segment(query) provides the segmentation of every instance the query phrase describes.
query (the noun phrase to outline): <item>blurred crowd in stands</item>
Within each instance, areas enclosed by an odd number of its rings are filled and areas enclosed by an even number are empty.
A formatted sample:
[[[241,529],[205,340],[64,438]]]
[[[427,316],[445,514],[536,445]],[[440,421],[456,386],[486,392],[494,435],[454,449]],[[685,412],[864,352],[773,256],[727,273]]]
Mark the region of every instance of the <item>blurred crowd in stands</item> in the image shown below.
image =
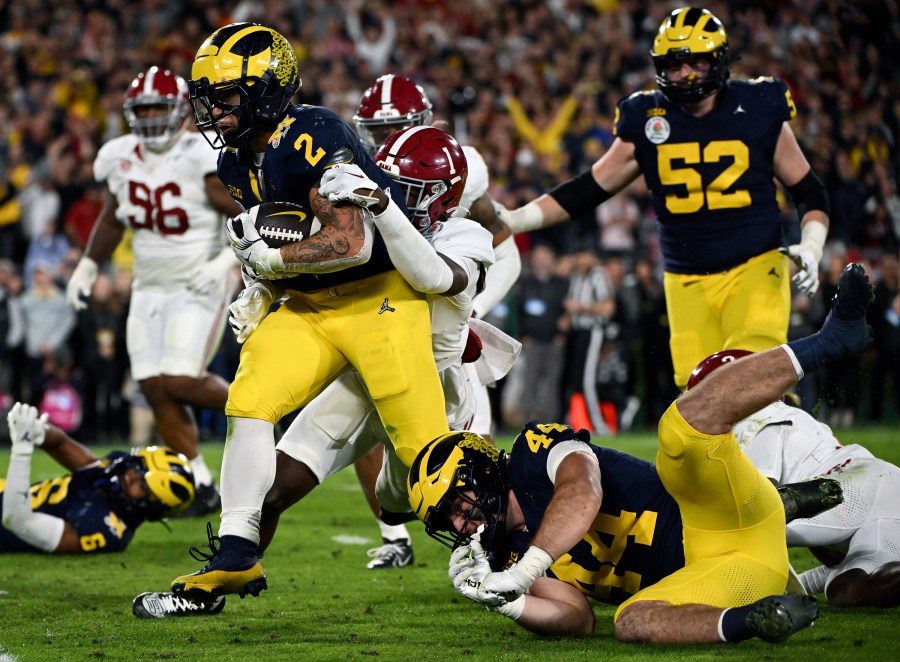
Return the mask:
[[[102,205],[103,191],[92,179],[92,162],[100,145],[127,130],[121,112],[125,89],[136,74],[155,64],[187,77],[198,45],[216,27],[243,19],[267,24],[292,39],[301,66],[300,102],[328,106],[350,121],[362,92],[383,72],[401,73],[421,83],[435,104],[435,113],[462,142],[477,146],[489,166],[492,196],[512,209],[589,166],[611,143],[616,102],[623,96],[655,85],[648,52],[658,24],[678,3],[656,0],[398,0],[391,2],[344,0],[18,0],[0,5],[0,406],[16,399],[42,405],[60,425],[86,440],[145,442],[153,432],[146,409],[130,380],[123,334],[131,287],[127,246],[97,283],[88,309],[77,314],[66,305],[63,291]],[[825,180],[831,199],[831,229],[816,297],[795,296],[791,331],[799,337],[819,327],[841,268],[849,260],[863,260],[877,286],[877,300],[870,310],[877,341],[863,360],[833,366],[800,384],[801,404],[838,426],[897,418],[900,407],[900,207],[897,140],[900,135],[900,71],[893,61],[900,45],[900,8],[887,0],[731,0],[705,3],[725,23],[735,61],[733,77],[777,76],[787,81],[800,114],[791,124],[815,171]],[[674,395],[655,221],[646,190],[637,184],[584,219],[517,239],[525,265],[519,284],[489,319],[524,340],[523,361],[493,394],[501,431],[529,418],[583,417],[569,393],[584,364],[585,331],[603,329],[603,344],[595,356],[597,396],[608,431],[652,425]],[[235,369],[238,347],[228,333],[212,368],[229,378]],[[201,422],[212,437],[224,437],[224,417],[201,411]],[[795,243],[799,232],[791,204],[784,202],[786,243]],[[610,299],[603,315],[580,314],[592,296]]]

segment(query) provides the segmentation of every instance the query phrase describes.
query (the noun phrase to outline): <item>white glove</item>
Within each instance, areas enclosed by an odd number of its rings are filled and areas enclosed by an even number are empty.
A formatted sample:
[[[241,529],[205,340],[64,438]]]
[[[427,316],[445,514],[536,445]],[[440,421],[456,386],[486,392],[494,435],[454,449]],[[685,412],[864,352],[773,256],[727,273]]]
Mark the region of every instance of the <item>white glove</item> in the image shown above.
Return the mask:
[[[268,313],[270,305],[275,299],[278,293],[273,285],[265,281],[255,281],[241,291],[237,299],[228,307],[229,315],[228,322],[236,336],[237,342],[242,344],[258,326]]]
[[[798,269],[792,280],[799,290],[811,297],[815,294],[819,286],[819,264],[822,258],[824,242],[827,236],[827,229],[821,222],[810,220],[805,223],[801,231],[801,242],[779,250],[792,260]]]
[[[41,446],[44,442],[48,415],[45,413],[39,416],[37,408],[17,401],[7,415],[7,419],[13,454],[24,455],[31,455],[35,446]]]
[[[360,192],[378,190],[378,185],[367,176],[357,164],[336,164],[325,171],[320,182],[319,193],[333,203],[348,202],[367,209],[380,203],[379,198]]]
[[[287,275],[279,272],[284,268],[279,249],[270,248],[263,240],[255,226],[254,222],[249,213],[244,212],[226,222],[226,236],[234,253],[241,263],[253,269],[264,278],[286,277]]]
[[[87,256],[83,256],[80,260],[73,272],[66,287],[66,299],[68,303],[74,310],[78,311],[86,309],[88,305],[86,299],[90,296],[93,285],[97,279],[99,268],[97,262]]]
[[[469,544],[459,546],[451,555],[449,565],[449,576],[458,593],[471,600],[490,606],[498,606],[507,602],[503,597],[491,595],[487,601],[479,600],[477,592],[485,576],[491,573],[491,569],[485,553],[480,543],[480,531],[470,538]]]
[[[469,599],[484,605],[486,609],[499,613],[516,621],[522,615],[525,605],[525,596],[520,596],[509,602],[501,595],[494,593],[490,593],[482,597],[479,590],[484,578],[491,574],[490,566],[485,553],[480,543],[480,533],[483,529],[483,525],[479,530],[470,540],[469,544],[458,547],[450,557],[449,575],[458,593]]]
[[[195,267],[188,275],[189,284],[186,289],[199,295],[205,295],[222,285],[229,270],[238,265],[232,250],[226,248],[212,259]]]
[[[542,576],[554,561],[547,552],[535,546],[530,546],[518,562],[503,572],[489,573],[483,580],[477,591],[478,601],[486,602],[500,596],[507,602],[511,602],[526,592],[538,577]]]

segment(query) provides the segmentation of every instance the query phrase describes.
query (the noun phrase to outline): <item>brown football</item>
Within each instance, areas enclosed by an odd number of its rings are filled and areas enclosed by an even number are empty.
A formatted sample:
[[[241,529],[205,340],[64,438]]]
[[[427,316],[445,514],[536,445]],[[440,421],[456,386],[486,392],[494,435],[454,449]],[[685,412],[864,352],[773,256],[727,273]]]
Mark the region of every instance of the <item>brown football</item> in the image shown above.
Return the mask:
[[[264,202],[251,208],[249,212],[261,237],[269,247],[276,248],[299,241],[316,233],[321,229],[321,223],[309,209],[299,204],[288,202]]]

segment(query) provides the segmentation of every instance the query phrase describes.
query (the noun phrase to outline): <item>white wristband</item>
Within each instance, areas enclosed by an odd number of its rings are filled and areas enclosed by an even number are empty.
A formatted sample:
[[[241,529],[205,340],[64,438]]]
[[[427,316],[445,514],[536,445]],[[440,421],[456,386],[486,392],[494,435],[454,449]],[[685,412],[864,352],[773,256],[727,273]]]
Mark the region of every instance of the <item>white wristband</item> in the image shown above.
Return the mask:
[[[544,575],[547,569],[549,569],[553,562],[553,558],[544,550],[535,546],[530,546],[516,564],[517,568],[527,573],[534,580]]]
[[[541,209],[536,202],[532,201],[523,206],[511,211],[501,219],[508,225],[514,234],[536,230],[542,227],[544,219],[544,215]]]
[[[816,262],[821,262],[823,254],[823,248],[827,237],[828,229],[822,222],[815,220],[808,220],[802,225],[801,232],[801,239],[800,244],[801,248],[809,250],[812,252]]]
[[[508,602],[494,609],[497,612],[515,621],[517,621],[522,615],[524,611],[526,600],[526,595],[521,595],[512,602]]]

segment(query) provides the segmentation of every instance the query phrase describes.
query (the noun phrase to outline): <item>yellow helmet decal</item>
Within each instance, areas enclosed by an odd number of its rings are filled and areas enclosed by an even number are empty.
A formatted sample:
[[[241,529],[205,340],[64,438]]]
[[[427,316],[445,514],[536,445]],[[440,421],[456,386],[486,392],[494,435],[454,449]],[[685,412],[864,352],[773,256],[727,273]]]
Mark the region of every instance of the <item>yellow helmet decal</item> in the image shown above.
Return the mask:
[[[465,459],[464,449],[469,449],[486,455],[496,463],[500,458],[500,450],[495,446],[477,434],[470,432],[457,432],[446,433],[430,442],[422,452],[419,461],[415,462],[409,477],[409,500],[415,514],[424,521],[429,507],[436,506],[451,487],[463,487],[464,483],[458,480],[454,482],[458,469],[463,463]],[[431,462],[431,455],[441,443],[454,438],[457,442],[446,459],[432,472],[428,474],[428,467]]]
[[[664,20],[653,43],[652,55],[663,56],[672,51],[688,51],[693,54],[705,54],[712,53],[727,44],[727,38],[723,24],[710,12],[705,9],[687,7],[676,10]]]
[[[251,84],[271,70],[282,87],[292,83],[297,75],[296,57],[292,47],[281,34],[265,26],[254,24],[236,24],[223,27],[211,34],[201,45],[196,54],[192,68],[191,76],[193,80],[208,79],[211,84],[244,80]],[[262,41],[249,40],[243,44],[241,42],[255,33],[266,33],[271,39]],[[269,44],[261,50],[246,52],[247,44],[254,42]]]
[[[149,493],[148,497],[161,503],[174,514],[187,507],[193,499],[196,492],[193,480],[193,474],[189,463],[184,456],[166,448],[152,446],[138,450],[136,454],[143,459],[147,467],[144,479]]]

